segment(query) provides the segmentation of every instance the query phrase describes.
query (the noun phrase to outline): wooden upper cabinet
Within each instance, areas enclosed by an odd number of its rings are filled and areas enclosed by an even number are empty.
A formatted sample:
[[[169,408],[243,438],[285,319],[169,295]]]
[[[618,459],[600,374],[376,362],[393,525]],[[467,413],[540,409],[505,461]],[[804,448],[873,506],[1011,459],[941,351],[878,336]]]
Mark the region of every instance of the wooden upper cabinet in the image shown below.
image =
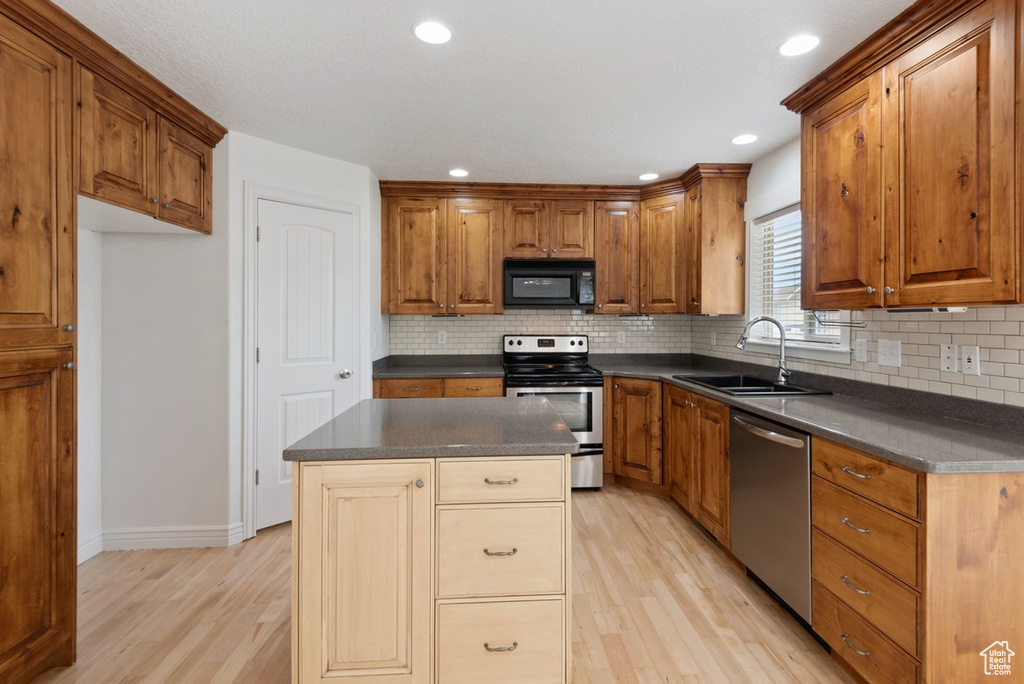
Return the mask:
[[[534,259],[553,258],[575,259],[594,258],[594,202],[586,200],[558,200],[510,199],[505,201],[505,252],[505,257]]]
[[[685,222],[684,218],[685,196],[680,193],[643,201],[640,205],[640,237],[639,260],[640,282],[640,313],[683,313],[685,309]]]
[[[388,225],[390,313],[425,314],[445,313],[447,298],[447,284],[445,276],[446,242],[446,223],[445,200],[441,198],[389,198],[387,207]]]
[[[681,177],[686,193],[685,219],[686,287],[684,302],[685,312],[695,314],[739,314],[745,312],[745,285],[746,231],[744,208],[746,200],[746,181],[750,168],[749,164],[698,164]]]
[[[806,114],[802,120],[802,209],[803,218],[802,309],[859,309],[882,305],[881,165],[881,76],[877,72]]]
[[[502,232],[502,200],[496,200],[456,198],[448,200],[447,237],[448,248],[447,269],[447,313],[495,314],[503,311]]]
[[[64,327],[74,323],[76,314],[74,280],[76,232],[73,218],[72,153],[72,59],[0,15],[0,78],[5,106],[0,108],[0,142],[3,180],[0,184],[0,350],[6,349],[50,347],[73,343],[75,336]]]
[[[884,68],[883,133],[883,174],[886,191],[886,271],[883,285],[895,290],[885,299],[888,306],[1013,302],[1017,297],[1014,206],[1015,156],[1014,134],[1015,76],[1014,3],[990,0]]]
[[[634,314],[639,312],[639,277],[637,256],[639,252],[639,201],[597,201],[595,205],[595,257],[598,276],[595,285],[595,313],[614,314]]]
[[[82,90],[79,191],[84,194],[200,232],[212,233],[212,147],[125,91],[86,69],[79,70]]]

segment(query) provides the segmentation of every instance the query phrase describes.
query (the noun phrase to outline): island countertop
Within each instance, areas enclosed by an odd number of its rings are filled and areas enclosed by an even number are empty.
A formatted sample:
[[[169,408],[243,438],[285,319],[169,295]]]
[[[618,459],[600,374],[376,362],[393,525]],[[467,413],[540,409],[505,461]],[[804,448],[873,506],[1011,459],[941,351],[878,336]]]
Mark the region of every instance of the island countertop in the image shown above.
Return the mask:
[[[476,398],[404,399],[364,399],[283,451],[285,461],[321,461],[448,457],[562,454],[578,452],[579,443],[546,398]]]

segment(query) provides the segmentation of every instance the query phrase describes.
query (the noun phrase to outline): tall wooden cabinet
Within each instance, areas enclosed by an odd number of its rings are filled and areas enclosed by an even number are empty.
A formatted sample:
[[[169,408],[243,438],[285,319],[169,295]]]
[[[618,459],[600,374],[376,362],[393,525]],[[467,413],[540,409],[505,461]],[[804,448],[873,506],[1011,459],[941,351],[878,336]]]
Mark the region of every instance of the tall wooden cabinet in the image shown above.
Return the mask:
[[[1001,304],[1020,300],[1021,239],[1016,206],[1018,190],[1015,92],[1019,76],[1017,3],[1012,0],[985,0],[980,2],[918,3],[783,103],[802,115],[802,143],[804,238],[803,308],[809,309]]]

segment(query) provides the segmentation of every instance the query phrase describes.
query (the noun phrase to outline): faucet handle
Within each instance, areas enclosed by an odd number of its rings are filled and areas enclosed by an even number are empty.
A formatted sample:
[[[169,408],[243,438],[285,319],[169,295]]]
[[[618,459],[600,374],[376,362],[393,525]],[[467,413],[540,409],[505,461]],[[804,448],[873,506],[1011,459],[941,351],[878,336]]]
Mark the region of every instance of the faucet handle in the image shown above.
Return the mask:
[[[792,373],[793,372],[780,365],[779,368],[778,384],[786,384],[787,380]]]

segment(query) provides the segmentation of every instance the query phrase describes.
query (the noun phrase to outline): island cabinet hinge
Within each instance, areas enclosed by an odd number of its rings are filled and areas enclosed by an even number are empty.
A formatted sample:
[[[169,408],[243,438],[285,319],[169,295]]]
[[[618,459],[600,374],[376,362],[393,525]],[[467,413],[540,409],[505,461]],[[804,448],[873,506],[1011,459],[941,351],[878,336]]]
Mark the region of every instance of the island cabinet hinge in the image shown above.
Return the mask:
[[[261,235],[261,230],[259,226],[257,226],[256,229],[256,241],[260,243]]]
[[[256,364],[260,363],[261,356],[259,347],[257,347],[256,352]]]
[[[255,472],[255,483],[258,487],[259,483],[259,472],[258,468]]]

